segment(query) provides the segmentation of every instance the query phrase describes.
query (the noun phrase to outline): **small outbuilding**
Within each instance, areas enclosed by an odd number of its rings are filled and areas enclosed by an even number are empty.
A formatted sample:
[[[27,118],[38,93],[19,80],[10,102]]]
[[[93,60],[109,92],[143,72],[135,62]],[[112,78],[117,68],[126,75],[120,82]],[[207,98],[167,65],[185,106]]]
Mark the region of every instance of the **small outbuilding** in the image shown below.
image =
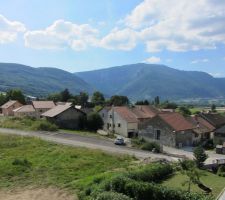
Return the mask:
[[[31,105],[26,105],[22,106],[14,110],[13,109],[14,115],[14,116],[19,117],[27,117],[25,116],[30,117],[36,117],[36,113],[34,107]]]
[[[78,109],[71,105],[58,105],[44,113],[41,116],[46,118],[50,122],[55,124],[61,128],[72,129],[79,129],[82,122],[81,120],[87,115],[82,111]]]
[[[22,105],[19,101],[15,100],[12,100],[8,101],[8,102],[4,104],[0,107],[3,115],[6,116],[13,116],[14,114],[13,110],[14,110],[22,106]]]

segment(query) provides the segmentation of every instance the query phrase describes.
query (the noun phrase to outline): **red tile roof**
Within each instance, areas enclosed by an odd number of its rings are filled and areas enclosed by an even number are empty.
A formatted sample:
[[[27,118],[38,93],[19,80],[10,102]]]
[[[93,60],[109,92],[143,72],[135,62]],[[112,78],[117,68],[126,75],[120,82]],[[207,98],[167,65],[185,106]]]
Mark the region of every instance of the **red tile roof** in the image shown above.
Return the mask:
[[[176,131],[180,131],[194,129],[195,127],[180,114],[178,113],[162,113],[158,115],[161,119],[174,129]]]
[[[138,121],[138,120],[135,115],[129,108],[125,106],[120,106],[122,107],[115,107],[111,109],[114,109],[114,112],[118,113],[122,118],[128,122],[133,123],[137,123]]]
[[[159,112],[156,109],[151,106],[147,105],[138,105],[132,108],[131,109],[134,114],[135,114],[138,119],[145,119],[152,118]]]

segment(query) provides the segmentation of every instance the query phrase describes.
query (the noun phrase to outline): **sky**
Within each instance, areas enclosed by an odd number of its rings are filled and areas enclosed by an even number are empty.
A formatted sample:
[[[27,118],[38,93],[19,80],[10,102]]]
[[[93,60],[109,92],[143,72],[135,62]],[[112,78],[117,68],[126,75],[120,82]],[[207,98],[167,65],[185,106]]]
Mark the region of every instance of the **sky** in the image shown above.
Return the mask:
[[[18,63],[36,67],[55,67],[72,72],[85,71],[109,67],[142,62],[147,63],[163,64],[175,68],[183,70],[205,71],[216,77],[225,77],[225,0],[197,0],[193,1],[187,0],[62,0],[0,0],[0,62]]]

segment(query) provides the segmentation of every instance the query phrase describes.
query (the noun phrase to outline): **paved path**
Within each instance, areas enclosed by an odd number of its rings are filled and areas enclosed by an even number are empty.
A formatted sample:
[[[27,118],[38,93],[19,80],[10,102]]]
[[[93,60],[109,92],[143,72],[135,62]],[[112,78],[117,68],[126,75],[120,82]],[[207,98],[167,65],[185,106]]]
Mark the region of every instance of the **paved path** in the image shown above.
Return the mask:
[[[53,142],[61,144],[79,147],[84,147],[94,149],[99,149],[110,153],[121,154],[125,154],[133,156],[133,155],[138,158],[142,159],[149,158],[159,158],[166,159],[170,161],[176,161],[179,159],[178,158],[161,154],[155,154],[151,152],[135,149],[124,146],[115,146],[111,140],[94,137],[88,136],[83,136],[76,134],[67,133],[53,132],[44,132],[24,131],[12,129],[8,129],[0,128],[0,133],[3,134],[19,135],[23,136],[27,136],[38,137],[44,140]]]
[[[220,195],[217,200],[225,200],[225,187]]]

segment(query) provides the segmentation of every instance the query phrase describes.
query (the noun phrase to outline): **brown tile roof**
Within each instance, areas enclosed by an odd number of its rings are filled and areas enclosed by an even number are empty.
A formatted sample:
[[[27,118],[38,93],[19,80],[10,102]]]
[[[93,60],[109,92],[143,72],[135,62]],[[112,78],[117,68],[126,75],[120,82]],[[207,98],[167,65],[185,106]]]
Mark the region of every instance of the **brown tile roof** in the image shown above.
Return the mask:
[[[211,132],[216,128],[212,126],[212,125],[202,118],[198,116],[191,116],[187,118],[186,119],[191,123],[192,123],[195,128],[194,129],[195,132],[200,134],[203,133]]]
[[[32,103],[35,109],[50,109],[54,107],[55,107],[55,103],[52,101],[32,101]]]
[[[116,112],[126,121],[132,123],[137,123],[138,121],[138,120],[135,115],[129,108],[125,106],[120,106],[122,107],[113,107],[112,110],[113,108],[115,113]]]
[[[19,113],[22,113],[35,112],[35,110],[33,106],[31,105],[25,105],[23,106],[18,108],[12,111]]]
[[[12,106],[16,103],[19,102],[15,100],[11,100],[7,102],[1,106],[1,108],[6,109]]]
[[[176,131],[178,131],[194,129],[195,127],[180,114],[178,113],[162,113],[158,115],[159,117]]]
[[[216,113],[201,113],[200,116],[206,120],[215,127],[218,128],[224,125],[225,125],[225,117],[220,114]]]
[[[132,108],[131,107],[131,111],[135,114],[138,119],[144,119],[153,118],[158,112],[154,107],[147,105],[138,105],[136,106]]]
[[[53,108],[49,110],[42,114],[42,116],[47,117],[54,117],[60,114],[68,109],[72,107],[73,106],[67,105],[58,105]]]

